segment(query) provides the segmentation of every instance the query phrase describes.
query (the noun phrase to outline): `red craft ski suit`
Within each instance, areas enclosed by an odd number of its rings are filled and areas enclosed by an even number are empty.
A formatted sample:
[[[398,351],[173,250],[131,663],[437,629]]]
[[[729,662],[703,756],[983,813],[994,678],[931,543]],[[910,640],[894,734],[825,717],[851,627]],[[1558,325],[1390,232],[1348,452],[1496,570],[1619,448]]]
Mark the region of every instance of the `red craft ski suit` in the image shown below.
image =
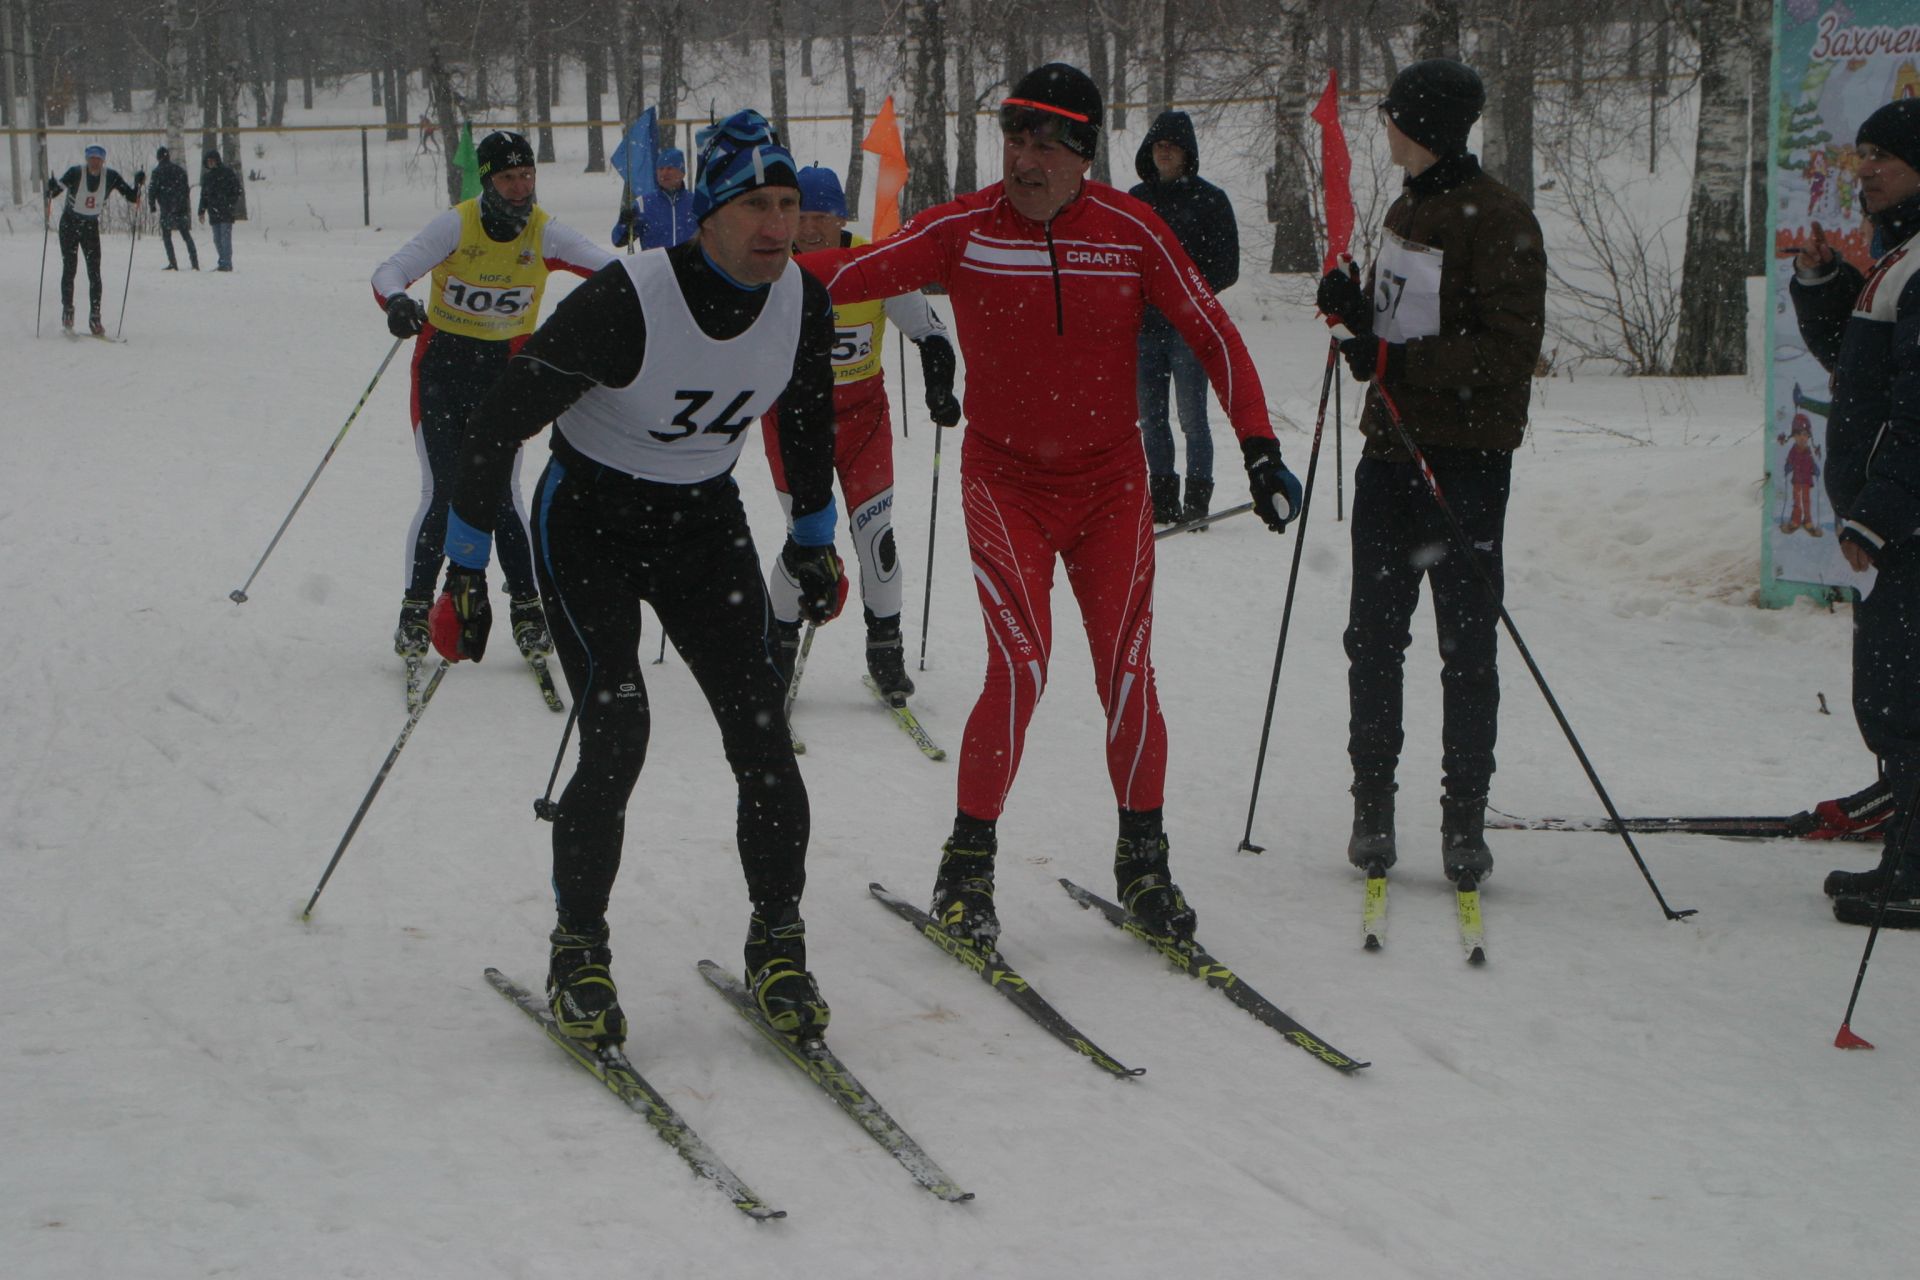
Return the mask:
[[[1146,304],[1165,315],[1200,359],[1239,438],[1271,437],[1262,390],[1240,336],[1167,226],[1145,203],[1090,180],[1048,224],[1016,213],[999,183],[921,213],[896,235],[874,245],[804,255],[800,260],[841,303],[891,296],[937,282],[947,288],[967,371],[961,497],[988,642],[985,684],[966,727],[958,775],[958,809],[978,819],[998,818],[1017,769],[1026,728],[1043,690],[1051,645],[1050,594],[1057,555],[1080,607],[1107,722],[1105,754],[1119,807],[1140,812],[1162,806],[1167,744],[1150,657],[1154,543],[1136,400],[1136,339]]]

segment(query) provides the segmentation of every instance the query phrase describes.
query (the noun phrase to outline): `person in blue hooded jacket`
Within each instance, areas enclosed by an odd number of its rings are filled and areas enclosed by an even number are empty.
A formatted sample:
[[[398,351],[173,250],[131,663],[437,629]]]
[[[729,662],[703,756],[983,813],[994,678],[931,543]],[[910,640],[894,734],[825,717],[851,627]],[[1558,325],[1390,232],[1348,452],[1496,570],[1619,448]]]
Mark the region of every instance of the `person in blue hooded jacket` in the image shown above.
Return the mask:
[[[630,185],[623,184],[620,213],[611,234],[614,247],[624,246],[637,237],[639,249],[667,248],[692,239],[698,231],[698,221],[693,211],[693,198],[685,183],[685,159],[681,150],[669,147],[660,153],[655,169],[656,193],[636,197]]]
[[[1196,520],[1207,516],[1213,488],[1213,450],[1207,411],[1208,382],[1201,364],[1165,317],[1149,306],[1138,337],[1138,399],[1155,523],[1166,524]],[[1171,110],[1161,113],[1145,135],[1136,156],[1136,171],[1143,180],[1128,193],[1148,203],[1166,222],[1216,295],[1237,282],[1240,262],[1237,221],[1228,197],[1221,189],[1198,176],[1198,141],[1188,113]],[[1186,449],[1186,491],[1183,505],[1169,416],[1169,381]]]

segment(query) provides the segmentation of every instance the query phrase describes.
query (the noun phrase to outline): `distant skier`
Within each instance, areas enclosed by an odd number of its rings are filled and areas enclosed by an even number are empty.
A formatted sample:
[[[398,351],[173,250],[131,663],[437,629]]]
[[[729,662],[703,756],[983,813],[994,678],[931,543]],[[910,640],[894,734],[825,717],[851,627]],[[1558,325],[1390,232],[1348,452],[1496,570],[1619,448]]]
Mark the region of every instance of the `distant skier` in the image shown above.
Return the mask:
[[[882,370],[886,324],[889,319],[918,347],[929,414],[940,428],[958,424],[961,408],[953,393],[956,359],[943,325],[924,294],[912,292],[885,299],[835,307],[835,468],[845,500],[849,530],[860,569],[860,588],[867,634],[866,658],[869,673],[881,694],[899,706],[916,690],[905,669],[901,622],[904,581],[893,534],[894,473],[889,406]],[[845,230],[849,214],[840,180],[832,170],[812,164],[798,173],[802,199],[795,250],[803,253],[868,243]],[[790,681],[800,639],[799,586],[777,562],[771,569],[768,587],[776,620],[776,660]],[[782,506],[791,505],[781,460],[777,412],[767,414],[762,423],[762,439]]]
[[[1872,587],[1855,606],[1852,660],[1854,713],[1866,745],[1878,758],[1895,803],[1879,865],[1863,872],[1833,871],[1824,882],[1838,918],[1849,923],[1871,922],[1874,898],[1884,890],[1904,909],[1888,919],[1911,928],[1920,913],[1920,838],[1902,845],[1900,835],[1914,829],[1920,784],[1920,518],[1920,99],[1904,98],[1876,109],[1860,126],[1856,138],[1860,203],[1874,225],[1874,266],[1865,276],[1818,238],[1798,253],[1790,292],[1805,345],[1832,374],[1833,396],[1827,423],[1826,490],[1833,507],[1840,550],[1854,572],[1875,571]]]
[[[136,172],[134,185],[128,185],[118,172],[105,166],[106,148],[97,144],[86,147],[83,164],[72,166],[59,179],[50,179],[45,194],[45,217],[51,221],[54,198],[65,196],[58,232],[63,267],[61,280],[62,328],[71,335],[75,317],[73,297],[79,255],[85,254],[90,303],[90,331],[94,337],[105,337],[101,314],[103,290],[99,221],[111,192],[118,191],[136,210],[140,205],[145,171]]]
[[[440,214],[372,274],[373,293],[395,338],[418,337],[412,363],[414,440],[421,470],[421,498],[407,532],[408,569],[393,648],[402,658],[417,662],[429,648],[428,614],[440,569],[460,443],[475,406],[535,328],[547,276],[556,269],[587,277],[613,259],[610,253],[537,206],[534,152],[525,137],[495,130],[474,149],[483,193]],[[533,571],[517,466],[504,471],[488,524],[497,529],[515,642],[527,657],[552,652]],[[429,300],[424,306],[405,292],[412,282],[430,274]]]
[[[762,115],[749,109],[702,131],[693,209],[701,230],[692,243],[619,258],[564,300],[480,402],[464,438],[447,541],[450,563],[433,615],[433,644],[448,659],[482,657],[490,624],[484,572],[500,494],[521,442],[553,420],[552,457],[537,490],[534,529],[541,588],[579,718],[579,761],[554,814],[552,883],[556,909],[546,992],[564,1033],[599,1045],[622,1042],[628,1028],[612,975],[608,903],[622,859],[628,809],[649,747],[651,718],[639,652],[642,600],[657,614],[711,707],[737,790],[734,832],[752,906],[744,950],[747,986],[772,1025],[797,1039],[820,1035],[831,1015],[808,966],[801,902],[810,824],[808,796],[781,713],[783,685],[769,654],[770,606],[733,472],[751,423],[777,400],[793,518],[780,560],[799,585],[806,617],[823,623],[837,613],[845,588],[833,541],[833,318],[825,288],[790,261],[800,202],[794,162]],[[666,839],[649,824],[643,838],[659,852]],[[666,899],[656,896],[648,913],[659,918]]]

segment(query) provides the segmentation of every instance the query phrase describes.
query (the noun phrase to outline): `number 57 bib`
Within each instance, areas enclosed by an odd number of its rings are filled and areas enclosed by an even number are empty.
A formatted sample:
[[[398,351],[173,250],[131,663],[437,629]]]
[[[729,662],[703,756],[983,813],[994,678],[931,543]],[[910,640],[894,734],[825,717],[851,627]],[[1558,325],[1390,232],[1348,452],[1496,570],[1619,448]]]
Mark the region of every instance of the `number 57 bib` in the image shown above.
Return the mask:
[[[1375,264],[1374,277],[1375,335],[1394,344],[1440,334],[1440,289],[1445,253],[1437,248],[1414,244],[1388,230]]]

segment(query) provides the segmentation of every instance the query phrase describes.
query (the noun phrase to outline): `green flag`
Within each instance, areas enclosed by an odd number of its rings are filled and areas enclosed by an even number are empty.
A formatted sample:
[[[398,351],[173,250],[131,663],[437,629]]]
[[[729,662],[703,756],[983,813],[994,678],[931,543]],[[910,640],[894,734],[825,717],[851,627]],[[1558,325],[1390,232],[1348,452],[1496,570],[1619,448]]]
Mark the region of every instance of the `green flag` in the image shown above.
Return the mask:
[[[482,192],[470,121],[462,124],[460,141],[450,163],[461,172],[460,200],[464,202],[478,196]]]

